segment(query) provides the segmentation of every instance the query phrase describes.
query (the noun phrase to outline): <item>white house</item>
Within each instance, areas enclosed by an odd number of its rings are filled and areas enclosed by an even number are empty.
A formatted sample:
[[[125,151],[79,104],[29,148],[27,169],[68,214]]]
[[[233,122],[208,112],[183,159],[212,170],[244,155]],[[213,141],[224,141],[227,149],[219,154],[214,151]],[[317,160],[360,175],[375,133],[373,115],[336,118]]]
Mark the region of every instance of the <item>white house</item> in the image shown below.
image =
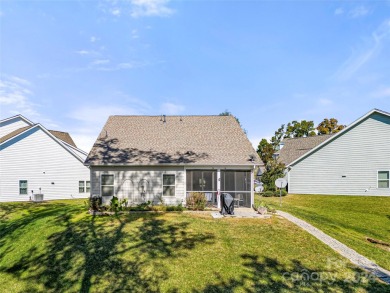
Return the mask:
[[[167,204],[185,203],[187,195],[191,192],[203,192],[211,205],[218,205],[219,193],[229,193],[236,199],[236,205],[250,207],[254,202],[253,181],[254,167],[260,164],[260,160],[244,132],[233,116],[110,116],[87,158],[86,163],[91,169],[91,194],[101,195],[104,201],[108,201],[112,196],[128,199],[130,203],[137,204],[147,201],[155,202],[162,200]]]
[[[90,193],[90,173],[88,168],[83,164],[87,154],[83,151],[77,148],[69,134],[64,132],[48,130],[40,124],[35,124],[21,115],[17,115],[0,121],[0,201],[29,201],[33,194],[40,193],[44,195],[44,200],[57,199],[67,199],[84,197],[88,197]]]
[[[298,194],[327,194],[350,195],[375,195],[390,196],[390,113],[378,109],[374,109],[363,116],[341,131],[333,135],[291,139],[286,140],[283,147],[280,151],[279,159],[286,164],[288,172],[288,187],[289,193]]]

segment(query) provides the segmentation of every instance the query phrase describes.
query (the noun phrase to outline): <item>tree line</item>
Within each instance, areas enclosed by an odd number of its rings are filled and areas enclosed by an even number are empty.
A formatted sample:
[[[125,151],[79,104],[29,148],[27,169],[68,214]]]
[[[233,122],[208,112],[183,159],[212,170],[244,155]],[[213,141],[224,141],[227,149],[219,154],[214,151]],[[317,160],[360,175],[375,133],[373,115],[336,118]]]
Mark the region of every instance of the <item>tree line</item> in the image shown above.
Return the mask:
[[[264,187],[264,190],[274,190],[275,188],[274,183],[276,179],[285,176],[285,167],[284,163],[278,161],[277,157],[273,155],[279,150],[281,141],[287,138],[306,137],[318,135],[325,135],[337,133],[346,127],[345,125],[339,125],[337,119],[333,118],[325,118],[315,129],[314,122],[303,120],[299,122],[295,120],[286,124],[282,124],[275,132],[269,141],[264,137],[258,144],[257,152],[265,166],[265,170],[261,177],[261,181]]]

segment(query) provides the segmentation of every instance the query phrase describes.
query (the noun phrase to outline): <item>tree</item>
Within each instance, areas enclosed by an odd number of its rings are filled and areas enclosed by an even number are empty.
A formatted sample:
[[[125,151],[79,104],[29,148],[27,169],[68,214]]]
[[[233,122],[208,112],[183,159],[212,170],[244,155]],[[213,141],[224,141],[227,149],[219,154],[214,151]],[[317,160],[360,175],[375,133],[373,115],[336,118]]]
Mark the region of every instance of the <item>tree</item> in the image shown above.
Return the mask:
[[[279,129],[275,131],[274,135],[271,139],[271,143],[275,151],[279,148],[280,143],[283,139],[285,136],[285,126],[283,123]]]
[[[257,149],[257,152],[259,156],[265,165],[271,160],[273,159],[273,155],[275,151],[275,150],[272,144],[267,141],[267,139],[263,138],[260,142]]]
[[[284,177],[285,167],[286,169],[285,164],[281,163],[274,159],[272,159],[267,163],[265,167],[265,171],[260,179],[263,184],[265,192],[267,190],[276,190],[275,183],[276,179]]]
[[[231,113],[231,112],[226,109],[225,111],[219,114],[219,116],[233,116],[236,120],[237,122],[243,130],[246,135],[247,133],[247,132],[242,126],[238,118]]]
[[[346,127],[346,125],[338,125],[338,120],[334,118],[330,118],[330,119],[325,118],[317,127],[318,135],[329,134],[337,133]]]
[[[290,123],[287,124],[286,131],[284,138],[299,137],[303,137],[312,136],[316,135],[313,121],[309,121],[303,120],[300,122],[294,120]]]

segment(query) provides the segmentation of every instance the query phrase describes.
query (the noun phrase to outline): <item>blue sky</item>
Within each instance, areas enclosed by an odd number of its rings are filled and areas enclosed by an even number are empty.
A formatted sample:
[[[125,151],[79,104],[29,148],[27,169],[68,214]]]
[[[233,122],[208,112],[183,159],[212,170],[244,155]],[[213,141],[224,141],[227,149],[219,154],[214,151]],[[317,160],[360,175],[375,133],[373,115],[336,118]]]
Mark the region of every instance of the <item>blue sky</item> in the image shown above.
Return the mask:
[[[128,0],[124,1],[0,1],[0,74],[0,117],[4,118],[20,113],[50,129],[68,131],[80,147],[88,152],[109,115],[121,114],[158,115],[207,115],[218,114],[227,109],[239,118],[254,146],[263,137],[270,137],[281,124],[303,119],[312,120],[317,124],[324,118],[337,118],[341,123],[349,124],[373,108],[390,111],[390,1],[179,1],[157,0]]]

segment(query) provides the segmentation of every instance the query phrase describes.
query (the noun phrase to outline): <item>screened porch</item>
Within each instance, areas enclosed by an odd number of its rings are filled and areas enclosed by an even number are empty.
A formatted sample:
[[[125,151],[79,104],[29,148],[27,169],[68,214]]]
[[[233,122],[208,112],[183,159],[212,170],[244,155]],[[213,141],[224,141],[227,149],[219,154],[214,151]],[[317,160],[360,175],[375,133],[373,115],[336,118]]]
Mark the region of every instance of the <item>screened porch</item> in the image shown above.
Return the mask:
[[[191,192],[201,192],[205,194],[208,207],[217,207],[218,202],[217,201],[218,187],[219,187],[221,193],[228,193],[232,195],[234,199],[236,207],[251,207],[251,171],[243,170],[220,170],[220,185],[218,186],[218,171],[216,170],[186,170],[186,182],[187,198]]]

